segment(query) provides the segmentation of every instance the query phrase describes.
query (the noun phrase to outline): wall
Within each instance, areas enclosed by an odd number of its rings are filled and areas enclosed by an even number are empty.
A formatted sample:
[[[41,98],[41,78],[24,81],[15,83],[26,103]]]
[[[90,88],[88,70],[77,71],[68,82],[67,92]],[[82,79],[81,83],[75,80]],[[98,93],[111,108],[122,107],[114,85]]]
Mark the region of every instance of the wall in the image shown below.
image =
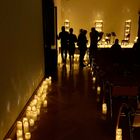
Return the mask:
[[[123,39],[124,28],[124,24],[125,20],[130,19],[132,20],[132,25],[131,32],[132,30],[131,39],[132,43],[133,41],[137,35],[138,21],[138,12],[140,8],[140,1],[138,0],[114,0],[85,0],[61,0],[61,12],[61,18],[58,19],[62,21],[63,24],[65,19],[69,19],[70,21],[70,26],[74,28],[76,34],[78,34],[80,28],[84,28],[88,30],[89,31],[92,26],[94,26],[96,18],[97,19],[102,19],[104,22],[104,27],[103,31],[106,33],[114,31],[115,33],[116,31],[117,36],[120,40]],[[61,26],[58,26],[59,30],[61,29]]]
[[[35,90],[41,81],[44,76],[44,52],[43,48],[42,13],[42,6],[41,0],[7,0],[9,1],[0,0],[0,67],[1,65],[0,72],[0,140],[3,140],[3,138],[16,119],[28,100]]]

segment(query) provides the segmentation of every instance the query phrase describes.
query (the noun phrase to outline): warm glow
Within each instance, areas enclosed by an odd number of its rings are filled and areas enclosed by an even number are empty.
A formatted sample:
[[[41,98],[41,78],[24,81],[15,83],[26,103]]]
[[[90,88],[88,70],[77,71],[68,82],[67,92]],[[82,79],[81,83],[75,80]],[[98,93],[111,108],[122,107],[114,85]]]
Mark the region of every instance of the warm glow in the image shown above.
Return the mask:
[[[104,103],[102,105],[102,112],[103,114],[107,114],[107,105],[108,104]]]
[[[116,131],[116,140],[122,140],[122,129],[121,128],[117,128]]]
[[[22,130],[22,122],[21,121],[17,121],[17,128],[18,130]]]
[[[31,139],[31,134],[32,133],[28,132],[26,133],[25,134],[25,140],[27,140]]]
[[[99,85],[97,88],[97,94],[100,94],[101,90],[101,87]]]

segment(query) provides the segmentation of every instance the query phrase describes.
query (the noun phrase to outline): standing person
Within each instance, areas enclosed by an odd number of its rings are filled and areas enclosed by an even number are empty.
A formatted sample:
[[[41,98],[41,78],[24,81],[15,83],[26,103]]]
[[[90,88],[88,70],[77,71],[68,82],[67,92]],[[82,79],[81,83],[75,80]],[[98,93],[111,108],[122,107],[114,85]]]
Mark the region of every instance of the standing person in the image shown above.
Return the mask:
[[[95,28],[96,27],[92,27],[91,30],[90,35],[89,33],[90,39],[90,44],[89,53],[90,65],[92,61],[93,56],[94,57],[95,57],[98,46],[98,42],[101,40],[103,33],[99,33]]]
[[[71,61],[71,56],[74,61],[75,46],[76,41],[77,43],[77,38],[75,34],[73,34],[73,28],[70,28],[69,33],[70,31],[69,36],[69,53],[70,63]]]
[[[62,26],[61,29],[62,31],[59,33],[58,38],[59,40],[60,38],[61,44],[61,54],[62,62],[65,63],[66,63],[67,55],[68,46],[69,34],[66,30],[65,32],[65,26]]]
[[[84,67],[85,66],[83,62],[84,57],[87,49],[87,43],[88,41],[86,36],[87,32],[86,30],[80,29],[80,32],[78,38],[77,44],[80,52],[79,61],[81,67]]]

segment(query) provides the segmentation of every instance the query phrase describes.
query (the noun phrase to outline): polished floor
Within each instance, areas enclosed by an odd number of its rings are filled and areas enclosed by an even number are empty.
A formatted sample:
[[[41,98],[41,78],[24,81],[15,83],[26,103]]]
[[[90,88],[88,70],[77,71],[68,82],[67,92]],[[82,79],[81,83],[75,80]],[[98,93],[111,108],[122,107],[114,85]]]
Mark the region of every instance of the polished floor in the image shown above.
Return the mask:
[[[111,123],[105,119],[101,112],[101,108],[97,97],[96,89],[92,88],[94,87],[92,79],[92,75],[91,71],[89,67],[79,68],[79,65],[75,63],[70,66],[69,64],[65,65],[59,65],[58,70],[57,76],[55,76],[52,84],[52,88],[50,92],[47,97],[48,104],[47,108],[43,110],[38,122],[36,126],[32,132],[32,140],[88,140],[114,140],[114,133]]]
[[[79,67],[78,58],[75,61],[71,63],[68,61],[66,65],[60,64],[59,63],[58,68],[52,76],[52,84],[47,95],[47,107],[41,109],[41,113],[36,122],[34,126],[30,128],[31,136],[31,140],[115,140],[115,134],[118,112],[121,103],[127,100],[124,98],[113,98],[113,115],[112,119],[110,115],[111,113],[110,108],[106,109],[108,113],[106,115],[102,113],[102,104],[105,99],[108,107],[110,106],[109,104],[110,100],[108,96],[104,96],[108,89],[105,89],[105,82],[112,82],[111,85],[130,86],[139,86],[140,82],[140,77],[139,73],[140,67],[136,65],[137,69],[128,69],[123,65],[113,64],[107,63],[110,62],[103,59],[99,59],[102,61],[96,61],[96,67],[94,64],[94,68],[87,66],[83,68]],[[140,140],[140,128],[132,129],[132,133],[130,135],[130,125],[128,119],[127,115],[120,118],[119,125],[123,132],[123,136],[122,140]],[[101,88],[101,92],[99,95],[97,92],[97,88],[99,85]],[[93,76],[96,77],[96,82],[93,81]],[[133,99],[132,104],[136,102]]]

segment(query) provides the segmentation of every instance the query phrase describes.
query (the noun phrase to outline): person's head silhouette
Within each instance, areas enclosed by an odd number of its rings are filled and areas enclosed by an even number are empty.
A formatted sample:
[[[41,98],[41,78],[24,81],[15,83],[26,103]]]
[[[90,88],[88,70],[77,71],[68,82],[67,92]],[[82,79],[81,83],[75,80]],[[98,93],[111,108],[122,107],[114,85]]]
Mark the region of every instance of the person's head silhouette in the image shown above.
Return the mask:
[[[62,26],[61,29],[63,31],[65,31],[65,26]]]
[[[72,35],[73,32],[73,28],[69,28],[71,29],[69,30]]]

